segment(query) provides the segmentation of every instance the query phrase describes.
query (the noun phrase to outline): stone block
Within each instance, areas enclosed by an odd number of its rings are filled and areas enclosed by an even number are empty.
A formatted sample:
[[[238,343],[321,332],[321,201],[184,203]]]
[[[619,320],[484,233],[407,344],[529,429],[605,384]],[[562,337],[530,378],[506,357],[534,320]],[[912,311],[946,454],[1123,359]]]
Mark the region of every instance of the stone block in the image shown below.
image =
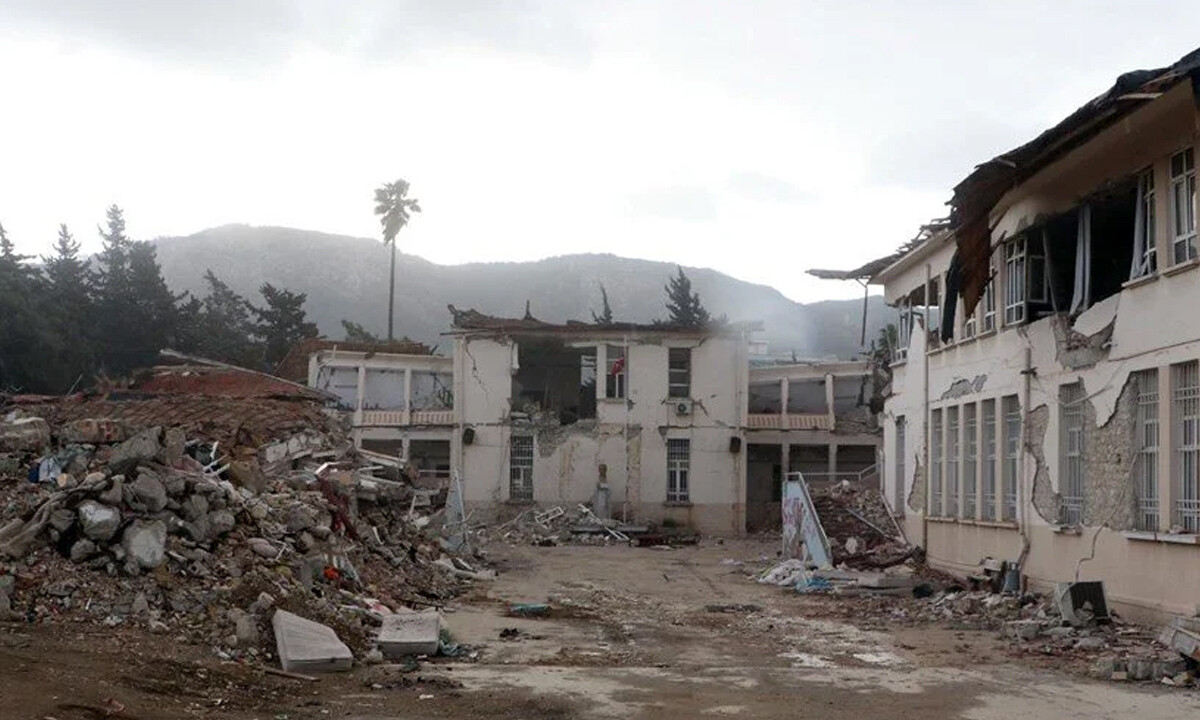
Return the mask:
[[[168,501],[167,490],[159,478],[153,473],[143,470],[134,482],[126,486],[126,501],[130,507],[139,512],[156,513],[165,509]]]
[[[105,444],[124,442],[128,436],[128,428],[118,420],[107,418],[85,418],[66,423],[60,430],[61,437],[64,441],[72,443]]]
[[[113,473],[124,473],[134,469],[137,465],[154,460],[160,451],[159,438],[162,430],[156,426],[142,431],[138,433],[114,448],[109,460],[109,466]]]
[[[437,653],[441,626],[439,613],[434,612],[402,613],[384,616],[377,643],[384,656],[391,659],[415,655],[433,655]]]
[[[353,657],[350,650],[339,638],[332,628],[283,610],[276,610],[272,618],[272,625],[275,635],[277,652],[282,668],[287,671],[303,673],[345,671],[351,668]]]
[[[15,452],[39,452],[43,450],[50,444],[51,434],[49,424],[43,419],[36,416],[26,418],[19,418],[11,422],[0,422],[0,451]]]
[[[158,520],[149,521],[137,520],[126,528],[122,537],[122,546],[127,555],[127,563],[134,563],[142,569],[153,569],[159,567],[165,559],[165,546],[167,534],[167,529],[164,523]]]
[[[112,539],[119,528],[122,519],[120,511],[113,507],[91,500],[86,500],[78,506],[78,513],[82,531],[87,538],[97,541],[106,542]]]

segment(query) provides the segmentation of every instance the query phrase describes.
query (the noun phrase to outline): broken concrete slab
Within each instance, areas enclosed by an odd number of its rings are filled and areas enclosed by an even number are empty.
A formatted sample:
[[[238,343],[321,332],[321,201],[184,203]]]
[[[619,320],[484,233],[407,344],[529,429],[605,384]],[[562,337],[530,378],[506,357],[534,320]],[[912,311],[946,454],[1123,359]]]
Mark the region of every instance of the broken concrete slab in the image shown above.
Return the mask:
[[[129,563],[134,563],[142,569],[153,569],[159,567],[165,559],[165,546],[167,534],[166,526],[162,521],[156,520],[150,521],[136,520],[125,529],[122,538],[122,546],[127,554]]]
[[[345,671],[351,668],[353,657],[350,650],[339,638],[332,628],[278,608],[272,616],[272,625],[276,639],[277,652],[282,668],[287,671],[304,673]]]
[[[118,420],[107,418],[85,418],[66,423],[60,430],[60,436],[64,441],[72,443],[107,444],[122,442],[128,438],[128,428]]]
[[[166,488],[158,476],[148,471],[142,470],[134,482],[126,486],[126,503],[133,509],[141,512],[156,513],[166,508],[168,501],[168,494]]]
[[[116,508],[91,500],[86,500],[78,506],[78,513],[83,534],[92,540],[106,542],[114,537],[121,523],[121,512]]]
[[[41,417],[28,417],[15,419],[11,422],[0,422],[0,451],[17,452],[38,452],[44,449],[49,445],[51,438],[50,425]]]
[[[1200,621],[1180,617],[1175,619],[1171,624],[1163,628],[1158,639],[1160,643],[1175,650],[1185,657],[1200,661]]]
[[[391,659],[415,655],[432,655],[437,654],[441,626],[439,613],[434,612],[402,613],[384,616],[377,643],[384,656]]]

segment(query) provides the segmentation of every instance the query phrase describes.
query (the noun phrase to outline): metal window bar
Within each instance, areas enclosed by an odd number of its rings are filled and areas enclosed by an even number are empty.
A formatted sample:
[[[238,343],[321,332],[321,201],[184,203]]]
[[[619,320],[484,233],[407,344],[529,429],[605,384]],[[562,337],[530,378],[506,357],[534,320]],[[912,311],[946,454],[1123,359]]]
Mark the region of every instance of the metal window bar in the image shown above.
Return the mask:
[[[959,516],[959,488],[961,453],[961,446],[959,430],[959,408],[951,407],[946,410],[947,438],[946,488],[946,495],[945,499],[947,516],[955,517]]]
[[[1183,527],[1187,533],[1200,533],[1200,363],[1193,361],[1173,366],[1173,392],[1175,436],[1177,451],[1175,467],[1175,523]]]
[[[1158,375],[1157,369],[1135,372],[1136,394],[1135,439],[1137,446],[1134,462],[1134,489],[1136,501],[1135,526],[1138,530],[1159,531],[1158,455],[1159,443],[1159,425],[1158,416],[1159,408]]]
[[[943,446],[942,421],[942,410],[932,410],[931,431],[931,454],[929,511],[932,516],[943,516],[942,478]]]
[[[964,454],[962,474],[963,492],[963,516],[967,518],[975,518],[977,509],[977,472],[978,454],[976,405],[972,403],[963,406],[963,420]]]
[[[1017,504],[1017,481],[1019,454],[1021,439],[1021,418],[1019,402],[1017,396],[1008,396],[1003,399],[1004,425],[1004,462],[1003,466],[1001,519],[1005,521],[1015,521]]]
[[[667,502],[686,502],[689,498],[688,478],[690,467],[690,441],[686,439],[667,439],[667,472],[668,476],[667,491]]]
[[[510,439],[510,498],[516,500],[533,500],[533,473],[534,445],[532,436],[513,435]]]
[[[1082,525],[1084,509],[1084,460],[1083,456],[1084,406],[1085,399],[1084,388],[1080,382],[1060,386],[1060,494],[1063,510],[1062,521],[1069,525]]]
[[[996,520],[996,478],[997,444],[996,436],[997,428],[995,400],[984,400],[982,410],[983,444],[982,492],[981,515],[984,520]]]

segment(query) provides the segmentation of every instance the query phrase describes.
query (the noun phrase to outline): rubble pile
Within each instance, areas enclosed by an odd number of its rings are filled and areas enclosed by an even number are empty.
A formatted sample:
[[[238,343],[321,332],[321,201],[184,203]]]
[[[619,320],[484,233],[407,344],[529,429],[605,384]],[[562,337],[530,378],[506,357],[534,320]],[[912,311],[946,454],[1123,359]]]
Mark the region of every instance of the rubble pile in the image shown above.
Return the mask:
[[[813,506],[828,538],[835,565],[864,569],[881,569],[902,563],[911,557],[913,549],[901,538],[884,500],[877,490],[853,487],[849,482],[826,488],[811,488]]]
[[[515,545],[530,545],[546,547],[567,544],[604,545],[617,544],[630,544],[638,546],[662,546],[695,544],[699,537],[689,529],[666,524],[661,525],[626,523],[610,518],[598,516],[589,505],[581,504],[570,510],[557,506],[543,510],[536,507],[525,509],[510,519],[490,525],[479,525],[473,528],[473,532],[480,542],[504,542]]]
[[[280,609],[329,626],[357,655],[367,652],[383,619],[397,611],[438,606],[463,590],[470,579],[489,576],[424,529],[435,519],[446,494],[413,488],[397,471],[390,478],[375,475],[387,469],[363,465],[341,432],[327,426],[284,437],[252,436],[236,428],[222,427],[215,434],[238,442],[231,447],[188,435],[183,427],[136,427],[112,418],[83,418],[56,425],[16,412],[0,421],[4,463],[0,467],[0,620],[134,624],[183,640],[211,645],[222,657],[270,656],[274,649],[270,618]]]

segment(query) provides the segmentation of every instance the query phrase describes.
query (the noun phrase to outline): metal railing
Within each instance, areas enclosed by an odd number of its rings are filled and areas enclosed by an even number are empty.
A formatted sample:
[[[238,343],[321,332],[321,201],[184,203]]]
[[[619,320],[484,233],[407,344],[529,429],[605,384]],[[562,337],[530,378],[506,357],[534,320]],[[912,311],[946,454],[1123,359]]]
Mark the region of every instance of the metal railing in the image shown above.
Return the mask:
[[[747,415],[747,428],[752,429],[795,430],[832,430],[832,424],[827,414],[794,414],[790,413],[786,416],[780,413],[752,413]]]

